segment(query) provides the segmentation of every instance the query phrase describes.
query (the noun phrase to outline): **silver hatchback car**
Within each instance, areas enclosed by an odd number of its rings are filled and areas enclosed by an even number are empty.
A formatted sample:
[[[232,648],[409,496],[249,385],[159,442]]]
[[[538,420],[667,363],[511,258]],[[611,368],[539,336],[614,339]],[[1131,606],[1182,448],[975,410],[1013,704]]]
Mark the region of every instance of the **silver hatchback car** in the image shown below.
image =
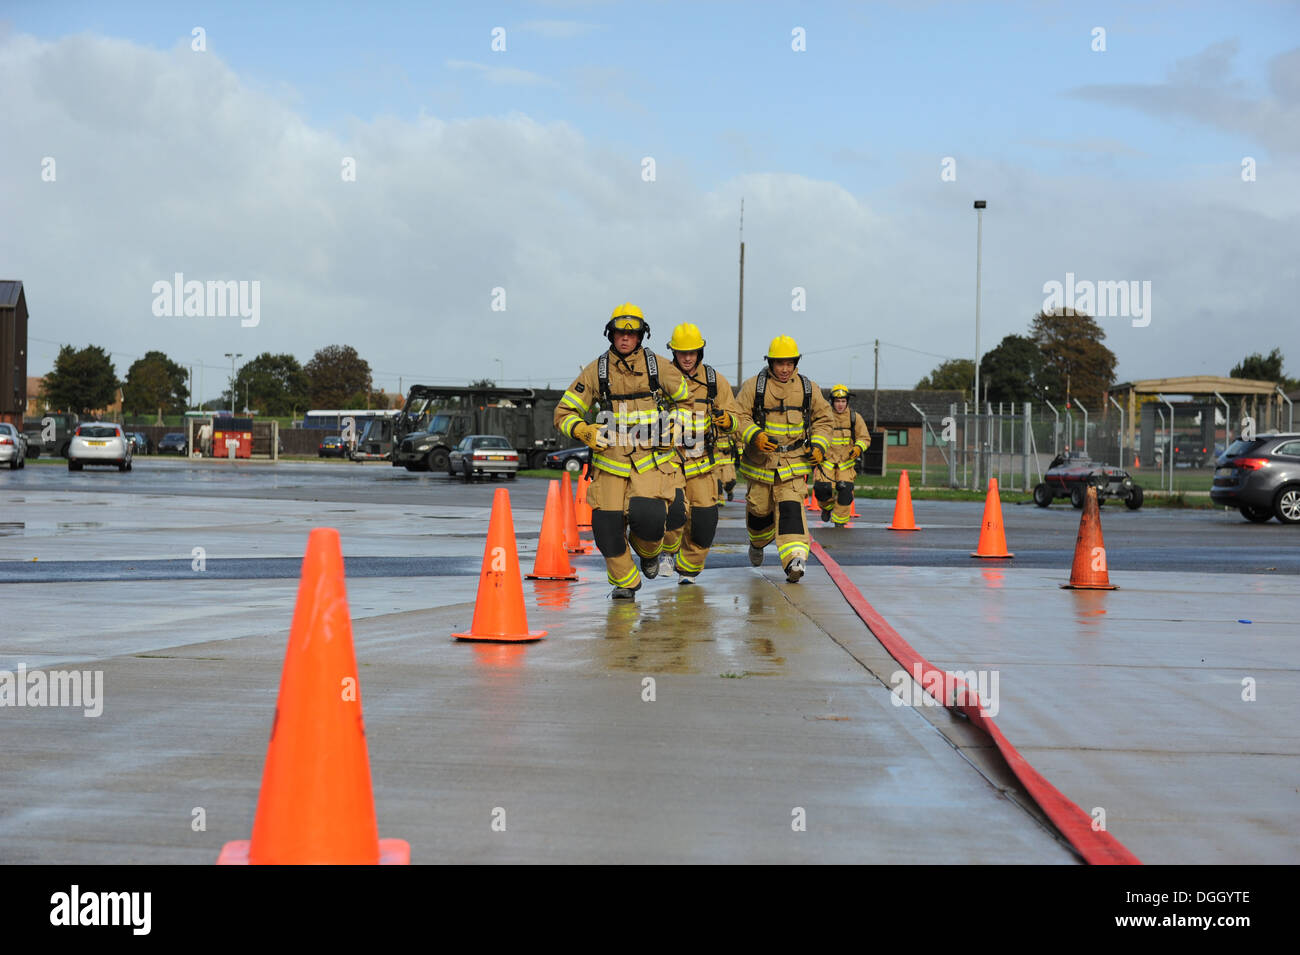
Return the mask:
[[[506,437],[492,435],[471,435],[464,438],[458,446],[450,452],[449,471],[453,474],[460,473],[465,481],[469,482],[474,475],[503,475],[506,479],[514,480],[519,466],[518,453]]]
[[[6,423],[0,423],[0,465],[7,464],[9,468],[15,470],[25,467],[26,459],[27,439],[14,425]]]
[[[80,423],[72,437],[68,451],[68,471],[80,471],[85,464],[117,466],[120,471],[131,471],[133,454],[131,443],[119,424],[100,422]]]

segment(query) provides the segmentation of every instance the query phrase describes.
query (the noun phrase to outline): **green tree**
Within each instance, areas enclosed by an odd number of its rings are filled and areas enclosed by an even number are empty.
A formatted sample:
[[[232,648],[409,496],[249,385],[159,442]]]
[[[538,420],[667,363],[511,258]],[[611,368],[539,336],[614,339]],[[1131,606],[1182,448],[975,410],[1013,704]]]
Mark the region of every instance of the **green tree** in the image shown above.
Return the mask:
[[[967,401],[972,393],[975,366],[972,359],[951,359],[943,362],[917,383],[916,390],[960,390]]]
[[[1054,370],[1047,363],[1038,345],[1030,338],[1014,334],[1007,336],[994,348],[981,358],[981,389],[987,391],[989,402],[1041,402],[1044,397],[1051,399],[1061,390]]]
[[[309,377],[294,355],[264,352],[251,360],[240,369],[236,377],[236,386],[241,405],[246,400],[249,408],[257,410],[260,414],[279,417],[293,416],[308,408],[309,396]]]
[[[131,364],[123,388],[123,404],[125,413],[137,415],[156,410],[159,420],[163,414],[178,414],[185,410],[188,399],[187,370],[159,351],[151,351]]]
[[[1037,344],[1045,362],[1045,372],[1051,376],[1051,388],[1043,393],[1051,400],[1069,397],[1079,398],[1089,411],[1104,406],[1105,396],[1113,382],[1116,357],[1103,343],[1105,333],[1095,320],[1072,308],[1069,315],[1063,310],[1043,311],[1034,316],[1031,325],[1032,340]]]
[[[369,366],[351,346],[330,345],[318,350],[304,369],[308,378],[308,393],[310,407],[317,409],[343,409],[364,406],[366,396],[372,389],[372,380]]]
[[[44,377],[43,397],[52,409],[74,412],[84,417],[91,411],[105,409],[114,402],[119,384],[114,367],[107,352],[99,346],[87,346],[79,350],[67,345],[61,347],[52,371]]]
[[[1252,380],[1270,381],[1279,384],[1287,391],[1293,390],[1300,384],[1298,380],[1285,376],[1283,369],[1284,359],[1280,348],[1275,347],[1267,356],[1255,352],[1247,356],[1230,370],[1229,377]]]

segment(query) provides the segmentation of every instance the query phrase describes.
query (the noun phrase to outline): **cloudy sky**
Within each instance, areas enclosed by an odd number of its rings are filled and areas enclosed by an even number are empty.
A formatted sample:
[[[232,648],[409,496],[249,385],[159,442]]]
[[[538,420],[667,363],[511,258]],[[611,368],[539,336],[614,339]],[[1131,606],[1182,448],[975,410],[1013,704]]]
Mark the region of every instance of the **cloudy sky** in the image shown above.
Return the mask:
[[[1295,3],[441,3],[337,4],[38,2],[0,3],[0,278],[24,280],[31,317],[30,374],[47,372],[61,342],[110,349],[119,373],[150,348],[192,367],[204,398],[216,396],[230,370],[224,352],[291,351],[304,362],[322,345],[351,344],[371,363],[377,387],[493,378],[506,383],[562,386],[604,347],[600,331],[614,305],[629,299],[643,307],[661,350],[674,323],[697,322],[709,343],[708,359],[735,376],[739,210],[744,197],[746,375],[751,374],[772,335],[795,334],[813,379],[871,386],[873,339],[881,339],[880,387],[910,387],[943,358],[974,355],[976,220],[971,200],[984,199],[981,347],[1025,330],[1053,280],[1151,282],[1149,325],[1121,316],[1101,318],[1121,379],[1226,372],[1245,353],[1283,347],[1289,374],[1300,373],[1300,10]],[[174,277],[261,283],[257,325],[232,317],[154,315],[155,284]]]

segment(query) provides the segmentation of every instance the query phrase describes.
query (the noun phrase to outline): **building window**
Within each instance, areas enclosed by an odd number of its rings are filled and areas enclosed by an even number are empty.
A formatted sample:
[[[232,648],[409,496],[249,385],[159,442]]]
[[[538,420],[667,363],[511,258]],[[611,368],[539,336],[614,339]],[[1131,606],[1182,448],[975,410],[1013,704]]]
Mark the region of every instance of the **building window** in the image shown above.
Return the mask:
[[[887,430],[886,435],[886,446],[907,446],[909,433],[905,428],[900,430]]]

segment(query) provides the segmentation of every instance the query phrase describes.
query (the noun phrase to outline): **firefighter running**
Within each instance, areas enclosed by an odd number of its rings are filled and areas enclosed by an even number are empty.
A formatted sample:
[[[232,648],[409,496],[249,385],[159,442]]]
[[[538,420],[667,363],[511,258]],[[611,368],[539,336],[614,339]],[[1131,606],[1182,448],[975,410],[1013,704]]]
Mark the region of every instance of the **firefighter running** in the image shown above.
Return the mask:
[[[730,385],[722,374],[703,362],[705,342],[698,327],[688,322],[675,327],[667,346],[673,351],[675,364],[688,381],[690,400],[678,408],[683,440],[678,450],[685,483],[686,523],[681,527],[667,529],[664,540],[664,554],[673,554],[680,584],[691,584],[703,569],[716,532],[718,520],[718,480],[715,469],[725,460],[730,460],[730,434],[737,421],[738,408]],[[721,438],[728,438],[728,451],[720,451]]]
[[[738,469],[747,482],[746,519],[750,543],[749,553],[751,565],[762,566],[765,546],[773,540],[788,581],[797,582],[804,574],[811,543],[802,506],[807,493],[807,479],[813,467],[821,464],[830,445],[832,410],[817,385],[796,371],[800,355],[795,339],[780,335],[772,340],[766,358],[769,367],[744,383],[736,400],[739,410],[739,430],[746,447]]]
[[[870,435],[863,417],[849,408],[849,400],[852,396],[845,384],[836,384],[831,390],[831,404],[833,420],[831,428],[831,445],[825,461],[813,469],[813,492],[821,508],[821,521],[832,521],[836,527],[844,527],[848,522],[854,498],[854,483],[857,459],[870,447]]]
[[[721,507],[727,502],[734,500],[733,492],[736,484],[736,466],[738,437],[729,432],[720,432],[717,436],[715,451],[716,462],[713,473],[716,477],[717,502]]]
[[[643,576],[657,577],[665,530],[685,524],[684,483],[674,442],[675,404],[688,398],[688,382],[673,363],[642,346],[651,331],[640,309],[630,302],[615,308],[604,330],[611,347],[584,368],[567,390],[554,412],[557,429],[591,447],[595,476],[588,491],[593,537],[605,563],[615,599],[633,599]],[[593,403],[600,404],[599,426],[585,421]],[[640,559],[640,571],[629,552],[628,540]]]

